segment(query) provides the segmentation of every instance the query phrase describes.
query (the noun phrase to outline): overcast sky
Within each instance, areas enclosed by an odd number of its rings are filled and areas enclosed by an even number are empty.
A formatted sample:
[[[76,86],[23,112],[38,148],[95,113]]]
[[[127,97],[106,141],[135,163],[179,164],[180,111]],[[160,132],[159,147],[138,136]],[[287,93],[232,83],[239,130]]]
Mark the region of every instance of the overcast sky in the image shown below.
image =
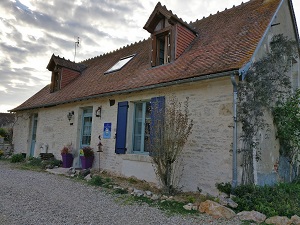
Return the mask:
[[[67,59],[74,60],[75,41],[80,37],[80,44],[76,52],[76,62],[103,54],[126,45],[149,37],[149,33],[142,29],[158,1],[158,0],[40,0],[0,0],[0,112],[6,112],[22,103],[50,82],[51,74],[46,68],[52,54],[58,55]],[[241,4],[242,0],[160,0],[160,2],[179,17],[188,22],[193,21],[233,6]],[[294,8],[298,23],[300,27],[300,0],[293,0]]]

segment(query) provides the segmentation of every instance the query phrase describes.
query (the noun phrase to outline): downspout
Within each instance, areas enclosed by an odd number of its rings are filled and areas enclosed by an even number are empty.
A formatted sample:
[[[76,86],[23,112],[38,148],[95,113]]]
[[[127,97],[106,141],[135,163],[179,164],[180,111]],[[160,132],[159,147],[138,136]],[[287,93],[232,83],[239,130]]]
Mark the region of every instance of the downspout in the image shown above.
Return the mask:
[[[234,72],[231,76],[231,80],[233,87],[233,118],[234,122],[233,131],[233,150],[232,171],[232,188],[236,188],[237,186],[237,84],[235,78],[235,74]]]

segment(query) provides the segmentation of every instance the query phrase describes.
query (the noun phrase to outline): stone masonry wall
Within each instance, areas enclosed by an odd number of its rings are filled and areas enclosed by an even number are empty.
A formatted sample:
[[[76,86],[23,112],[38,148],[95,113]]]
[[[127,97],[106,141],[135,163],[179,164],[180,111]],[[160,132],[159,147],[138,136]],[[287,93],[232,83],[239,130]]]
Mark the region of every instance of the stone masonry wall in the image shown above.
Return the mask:
[[[133,105],[135,101],[151,99],[151,97],[160,96],[166,96],[166,105],[169,98],[174,95],[182,102],[189,96],[189,103],[190,117],[194,122],[193,130],[185,147],[183,157],[183,165],[181,185],[185,191],[195,191],[199,188],[206,192],[210,192],[215,191],[215,182],[231,182],[232,159],[231,161],[232,126],[232,85],[229,77],[221,78],[168,87],[159,89],[108,97],[75,103],[62,105],[38,110],[38,122],[35,155],[36,157],[42,151],[41,147],[46,144],[48,147],[48,152],[52,152],[57,159],[61,159],[60,150],[65,144],[72,143],[75,151],[75,156],[74,167],[78,166],[78,158],[82,113],[82,109],[86,107],[93,107],[93,116],[91,146],[97,151],[98,137],[100,134],[103,138],[103,124],[108,122],[112,123],[111,139],[102,139],[103,151],[100,156],[100,161],[101,169],[105,169],[115,173],[127,176],[132,176],[152,182],[157,182],[151,161],[149,156],[143,155],[130,154],[132,147]],[[129,101],[127,143],[127,154],[123,155],[115,155],[115,141],[117,110],[117,103],[122,101]],[[27,146],[27,153],[29,153],[30,145],[30,119],[25,120],[19,120],[15,127],[15,148],[16,152],[24,152],[24,146]],[[94,115],[95,111],[100,105],[102,108],[101,118]],[[94,163],[95,168],[99,168],[99,153],[95,153],[96,157]],[[67,118],[67,114],[74,110],[74,118],[69,122]],[[109,106],[109,99],[113,99],[117,102],[113,106]]]

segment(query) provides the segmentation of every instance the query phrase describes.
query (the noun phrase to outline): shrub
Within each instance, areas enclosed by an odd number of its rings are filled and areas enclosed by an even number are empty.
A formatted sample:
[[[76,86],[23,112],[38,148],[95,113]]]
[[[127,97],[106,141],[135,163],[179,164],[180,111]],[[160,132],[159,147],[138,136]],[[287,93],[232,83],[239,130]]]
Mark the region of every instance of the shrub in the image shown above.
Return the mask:
[[[42,167],[42,159],[38,158],[30,157],[28,163],[28,165],[33,166]]]
[[[101,186],[105,183],[102,177],[97,175],[95,176],[93,176],[91,180],[90,179],[89,184],[96,186]]]
[[[92,148],[90,146],[87,146],[83,147],[80,151],[80,155],[82,156],[89,157],[94,156],[94,152]]]
[[[4,140],[7,141],[8,133],[6,129],[2,128],[0,128],[0,137],[4,137]]]
[[[46,168],[46,166],[50,166],[52,168],[56,166],[58,167],[61,166],[62,162],[63,161],[55,159],[51,159],[49,160],[45,160],[41,162],[41,164],[42,168]]]
[[[270,186],[263,186],[265,187],[251,185],[239,186],[233,191],[236,196],[233,200],[238,204],[237,211],[249,211],[253,210],[258,211],[264,214],[268,217],[277,215],[282,216],[286,216],[290,217],[294,215],[300,215],[300,197],[300,183],[282,183],[272,187]]]
[[[128,191],[126,189],[120,188],[118,188],[114,190],[114,193],[117,194],[128,194]]]
[[[24,156],[20,153],[18,154],[16,154],[12,155],[10,162],[13,163],[21,162],[24,161]]]
[[[216,185],[216,187],[219,191],[224,193],[228,195],[229,197],[232,189],[232,188],[231,184],[229,182],[225,183],[223,182],[221,183],[216,183],[215,187]]]

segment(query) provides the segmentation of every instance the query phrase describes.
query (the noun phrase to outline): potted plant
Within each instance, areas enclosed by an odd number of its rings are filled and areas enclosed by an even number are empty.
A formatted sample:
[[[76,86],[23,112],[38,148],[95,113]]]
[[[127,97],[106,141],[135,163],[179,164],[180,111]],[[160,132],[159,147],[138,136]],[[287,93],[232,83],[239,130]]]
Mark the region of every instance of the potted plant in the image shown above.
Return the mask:
[[[83,169],[91,168],[94,160],[94,153],[93,149],[89,146],[87,146],[83,147],[80,151],[80,157],[82,166],[82,170]]]
[[[63,168],[68,168],[72,167],[73,163],[73,161],[72,146],[70,145],[66,146],[65,145],[61,151],[61,153],[63,164]]]

